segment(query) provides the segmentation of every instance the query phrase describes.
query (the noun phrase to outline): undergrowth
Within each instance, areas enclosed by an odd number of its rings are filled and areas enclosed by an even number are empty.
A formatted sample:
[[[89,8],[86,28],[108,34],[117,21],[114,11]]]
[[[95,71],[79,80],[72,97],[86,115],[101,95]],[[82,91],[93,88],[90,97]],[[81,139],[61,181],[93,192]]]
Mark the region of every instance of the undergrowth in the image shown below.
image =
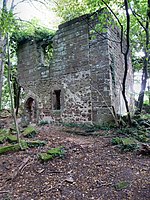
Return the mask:
[[[132,127],[129,127],[125,126],[115,131],[115,135],[118,137],[114,137],[111,142],[112,142],[113,145],[117,145],[122,151],[136,151],[140,149],[141,149],[142,145],[145,144],[147,145],[147,149],[149,149],[148,144],[149,146],[150,140],[150,119],[149,121],[148,115],[144,115],[140,116],[134,116],[134,121],[133,119]]]

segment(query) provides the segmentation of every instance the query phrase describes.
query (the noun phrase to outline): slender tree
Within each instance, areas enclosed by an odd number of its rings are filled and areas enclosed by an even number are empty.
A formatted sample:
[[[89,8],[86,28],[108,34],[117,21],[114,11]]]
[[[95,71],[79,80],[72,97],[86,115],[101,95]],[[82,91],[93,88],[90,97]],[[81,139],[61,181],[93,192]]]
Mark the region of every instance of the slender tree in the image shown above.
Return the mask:
[[[150,42],[149,36],[150,34],[149,28],[150,20],[150,0],[148,0],[147,3],[147,13],[145,27],[144,24],[137,16],[137,13],[133,12],[134,16],[135,16],[140,26],[144,29],[145,35],[145,44],[143,49],[144,53],[143,66],[142,72],[143,71],[142,75],[141,84],[141,88],[138,99],[138,111],[141,112],[142,110],[143,103],[144,99],[144,96],[146,88],[148,76],[148,65],[149,61],[150,57],[149,59],[150,52],[149,54]]]

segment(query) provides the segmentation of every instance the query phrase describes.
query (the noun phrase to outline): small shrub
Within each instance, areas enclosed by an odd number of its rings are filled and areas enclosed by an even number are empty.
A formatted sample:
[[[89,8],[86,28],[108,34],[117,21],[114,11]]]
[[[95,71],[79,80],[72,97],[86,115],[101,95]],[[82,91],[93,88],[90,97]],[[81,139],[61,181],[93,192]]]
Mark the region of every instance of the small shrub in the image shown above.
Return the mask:
[[[112,139],[111,143],[114,145],[118,145],[122,143],[122,139],[120,137],[116,137]]]
[[[118,145],[119,148],[123,151],[132,151],[138,149],[139,147],[137,140],[134,140],[136,139],[130,137],[128,138],[129,137],[124,138],[120,137],[117,137],[112,139],[112,144],[114,145]]]

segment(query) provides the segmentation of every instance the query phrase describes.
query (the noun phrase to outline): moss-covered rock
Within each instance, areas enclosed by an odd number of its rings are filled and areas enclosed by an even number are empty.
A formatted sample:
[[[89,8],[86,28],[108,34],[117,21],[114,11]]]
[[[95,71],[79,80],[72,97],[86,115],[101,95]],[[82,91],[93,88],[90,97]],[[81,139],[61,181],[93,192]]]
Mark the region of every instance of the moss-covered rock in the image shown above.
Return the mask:
[[[33,141],[27,141],[28,148],[29,147],[38,147],[46,145],[46,142],[44,141],[37,140]]]
[[[47,151],[47,153],[53,156],[54,157],[59,156],[63,156],[64,155],[64,151],[63,147],[56,147],[58,148],[53,148]]]
[[[24,133],[22,133],[24,137],[31,138],[33,137],[38,133],[35,127],[31,126],[29,126],[22,132]]]
[[[15,151],[24,150],[28,148],[33,147],[44,146],[46,143],[47,142],[38,140],[34,141],[29,141],[21,140],[20,143],[20,145],[18,144],[11,145],[0,147],[0,154],[5,154],[3,153],[11,152]],[[49,156],[47,157],[52,158],[53,156],[49,154],[48,154]],[[41,157],[41,161],[43,157],[43,162],[44,160],[43,156],[39,156]],[[14,140],[14,138],[10,138],[12,139],[13,142]],[[12,134],[11,137],[13,136]]]
[[[43,153],[39,154],[39,159],[43,162],[51,160],[55,158],[56,157],[62,157],[63,156],[65,152],[62,146],[61,147],[53,148],[49,150],[45,153]]]
[[[39,159],[43,162],[45,162],[53,159],[53,156],[47,153],[40,153],[39,155]]]
[[[7,141],[10,143],[17,143],[17,137],[13,135],[9,134],[11,135],[7,135]]]
[[[9,152],[17,151],[21,149],[19,144],[14,144],[16,145],[12,145],[0,147],[0,154],[3,154]]]

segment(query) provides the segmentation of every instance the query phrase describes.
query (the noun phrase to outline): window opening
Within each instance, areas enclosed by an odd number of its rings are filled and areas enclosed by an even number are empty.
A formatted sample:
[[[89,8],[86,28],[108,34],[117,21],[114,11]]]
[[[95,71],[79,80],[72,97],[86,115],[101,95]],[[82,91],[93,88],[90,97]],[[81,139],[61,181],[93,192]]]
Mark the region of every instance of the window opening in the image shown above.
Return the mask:
[[[61,94],[60,96],[61,92],[61,90],[54,90],[53,97],[54,95],[53,100],[54,100],[53,103],[54,110],[60,110],[61,109],[60,98]]]

